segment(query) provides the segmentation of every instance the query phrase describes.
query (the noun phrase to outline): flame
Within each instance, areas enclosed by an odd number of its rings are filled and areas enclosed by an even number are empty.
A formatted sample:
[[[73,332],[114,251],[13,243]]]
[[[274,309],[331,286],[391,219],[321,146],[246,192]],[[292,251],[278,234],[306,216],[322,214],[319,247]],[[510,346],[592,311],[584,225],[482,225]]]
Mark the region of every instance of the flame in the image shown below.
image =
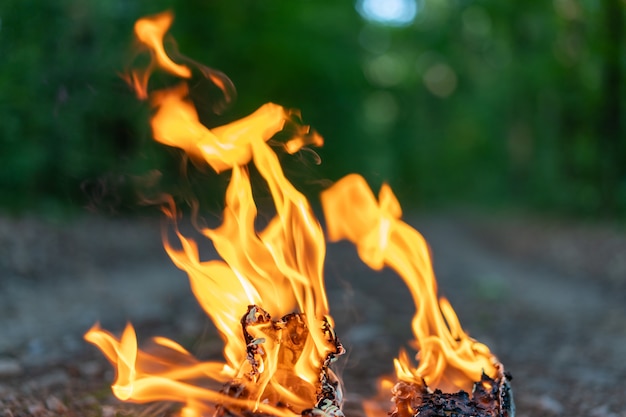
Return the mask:
[[[137,39],[142,46],[150,51],[152,58],[152,62],[144,70],[138,71],[133,71],[126,79],[133,87],[140,99],[144,99],[148,97],[147,87],[150,76],[154,70],[158,67],[174,75],[184,78],[190,78],[192,74],[190,68],[186,66],[174,63],[167,54],[163,43],[163,39],[165,34],[172,24],[173,16],[170,12],[165,12],[148,18],[144,18],[140,19],[135,23],[134,30]]]
[[[150,121],[155,141],[181,149],[197,163],[208,164],[217,172],[231,170],[222,222],[218,228],[199,228],[200,233],[212,243],[221,259],[201,260],[197,243],[180,232],[177,226],[178,213],[173,202],[163,208],[173,228],[177,243],[171,243],[168,232],[164,232],[164,247],[175,265],[187,273],[195,297],[216,326],[224,342],[224,362],[199,361],[175,341],[161,337],[152,339],[152,349],[139,349],[134,329],[129,323],[119,339],[96,325],[85,334],[85,339],[99,347],[118,372],[111,389],[120,400],[139,402],[164,400],[182,403],[181,416],[192,417],[227,409],[227,414],[255,412],[282,417],[319,414],[329,417],[342,416],[339,382],[327,366],[344,351],[334,335],[323,280],[323,266],[326,249],[324,234],[306,198],[286,179],[277,156],[267,142],[279,132],[288,131],[293,134],[282,146],[291,154],[308,145],[322,145],[323,138],[300,123],[299,113],[268,102],[246,117],[212,129],[201,124],[185,81],[173,87],[148,93],[149,76],[157,68],[186,80],[193,76],[190,67],[174,62],[166,51],[162,41],[173,20],[171,13],[164,13],[139,20],[134,27],[138,41],[151,52],[152,59],[147,68],[136,70],[127,78],[140,98],[149,98],[154,114]],[[428,248],[422,236],[400,219],[402,210],[390,187],[382,186],[378,203],[362,177],[351,174],[321,194],[330,240],[348,239],[354,242],[363,261],[375,270],[388,266],[396,270],[407,284],[418,309],[413,319],[414,347],[419,350],[419,365],[415,367],[404,350],[394,362],[398,379],[450,391],[471,390],[472,383],[479,380],[483,372],[493,376],[495,359],[486,347],[465,335],[449,302],[438,298]],[[260,230],[255,223],[257,213],[248,165],[253,164],[268,187],[277,214]],[[235,89],[222,73],[202,66],[199,71],[222,91],[228,103]]]
[[[462,329],[454,310],[445,298],[438,299],[436,283],[431,263],[429,249],[422,235],[400,219],[402,211],[399,203],[388,185],[383,185],[379,193],[378,203],[364,179],[354,173],[344,178],[322,194],[321,198],[327,224],[329,240],[333,241],[348,239],[356,245],[360,259],[376,271],[388,266],[397,272],[408,287],[416,306],[416,312],[412,321],[412,328],[415,338],[413,345],[418,351],[419,366],[414,366],[405,350],[394,361],[397,379],[421,385],[425,381],[430,388],[438,388],[445,392],[455,392],[461,390],[471,393],[474,382],[479,381],[483,372],[492,377],[496,374],[495,358],[486,346],[469,337]]]
[[[217,172],[231,169],[231,178],[227,193],[222,225],[215,229],[204,228],[200,232],[212,242],[222,260],[201,261],[196,243],[175,229],[181,248],[176,250],[164,235],[166,251],[177,266],[187,272],[193,292],[201,306],[214,322],[225,343],[224,353],[225,363],[199,362],[175,342],[161,337],[153,342],[177,360],[172,361],[138,350],[134,330],[129,324],[120,339],[95,326],[85,336],[86,340],[97,345],[117,368],[117,377],[112,390],[119,399],[131,401],[171,400],[186,403],[185,415],[200,415],[210,403],[242,407],[250,410],[282,416],[293,415],[316,404],[320,381],[320,372],[331,354],[342,353],[329,331],[332,326],[323,280],[325,245],[323,232],[306,199],[285,177],[276,155],[266,142],[289,123],[294,124],[293,112],[269,102],[250,115],[234,122],[211,129],[201,124],[192,102],[187,99],[188,87],[184,82],[175,87],[150,94],[150,101],[155,110],[151,122],[154,138],[164,144],[181,148],[193,159],[208,164]],[[174,63],[165,52],[162,40],[172,21],[171,14],[166,13],[139,20],[135,26],[137,38],[150,49],[155,58],[148,69],[135,72],[130,78],[140,97],[146,94],[149,75],[157,67],[183,78],[191,76],[189,68]],[[257,213],[247,166],[252,162],[266,182],[273,199],[277,214],[263,230],[255,230]],[[196,379],[208,379],[221,385],[238,381],[246,390],[245,399],[237,398],[190,383]],[[296,135],[284,145],[292,153],[309,143],[320,144],[323,139],[304,126],[298,126]],[[292,329],[290,318],[272,322],[271,317],[285,317],[295,311],[303,314],[289,317],[305,322]],[[175,226],[177,208],[172,204],[164,210]],[[260,347],[251,358],[251,345]],[[262,304],[264,311],[249,307]],[[241,336],[242,323],[248,339]]]

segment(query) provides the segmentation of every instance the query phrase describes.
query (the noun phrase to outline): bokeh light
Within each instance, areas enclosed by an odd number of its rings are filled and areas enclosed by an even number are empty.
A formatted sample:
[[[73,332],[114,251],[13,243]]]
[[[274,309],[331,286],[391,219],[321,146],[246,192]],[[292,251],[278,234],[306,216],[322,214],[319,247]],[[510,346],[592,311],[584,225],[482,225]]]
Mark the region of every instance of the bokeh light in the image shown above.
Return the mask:
[[[392,94],[386,91],[376,91],[370,94],[363,103],[363,118],[369,128],[374,130],[378,133],[389,128],[396,122],[399,111],[398,103]]]
[[[436,63],[428,68],[423,78],[424,84],[429,91],[436,96],[443,98],[450,96],[456,88],[457,84],[457,77],[455,72],[451,67],[444,63]]]
[[[367,62],[364,69],[366,77],[371,84],[380,87],[390,87],[398,85],[407,77],[407,68],[402,61],[400,56],[393,54],[383,54],[372,59]]]
[[[356,8],[360,15],[366,20],[380,23],[392,26],[405,26],[409,24],[414,20],[417,13],[417,5],[415,0],[358,0]]]

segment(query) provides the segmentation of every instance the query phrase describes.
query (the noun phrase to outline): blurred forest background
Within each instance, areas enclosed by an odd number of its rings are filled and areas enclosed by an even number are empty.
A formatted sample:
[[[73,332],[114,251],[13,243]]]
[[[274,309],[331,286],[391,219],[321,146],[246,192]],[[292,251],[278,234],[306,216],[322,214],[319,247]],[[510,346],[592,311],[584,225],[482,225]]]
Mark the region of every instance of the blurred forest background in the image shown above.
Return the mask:
[[[621,0],[527,0],[519,3],[496,0],[310,0],[168,1],[2,0],[0,8],[0,210],[12,213],[35,212],[52,217],[91,207],[104,212],[133,210],[136,192],[160,172],[178,182],[179,154],[151,141],[148,124],[149,108],[134,96],[119,75],[130,65],[133,23],[139,17],[169,9],[177,16],[171,31],[182,54],[227,74],[238,89],[238,99],[227,119],[243,116],[267,101],[301,109],[304,121],[326,137],[319,168],[305,155],[288,169],[298,182],[311,183],[319,178],[334,180],[349,172],[361,172],[375,188],[388,180],[406,206],[432,207],[453,206],[521,209],[623,219],[626,213],[626,35],[624,29],[625,2]],[[209,112],[210,106],[200,100],[200,112]]]

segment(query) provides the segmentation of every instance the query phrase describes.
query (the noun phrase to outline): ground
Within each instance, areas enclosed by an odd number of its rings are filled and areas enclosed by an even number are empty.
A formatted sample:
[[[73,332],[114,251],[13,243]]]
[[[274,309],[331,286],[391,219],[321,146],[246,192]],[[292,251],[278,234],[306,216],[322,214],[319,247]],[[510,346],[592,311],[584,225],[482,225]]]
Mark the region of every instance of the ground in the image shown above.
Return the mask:
[[[512,382],[518,416],[626,416],[625,380],[626,372],[626,232],[612,224],[601,225],[516,215],[494,216],[442,213],[409,215],[407,221],[422,232],[431,246],[440,292],[450,300],[467,332],[490,347],[514,378]],[[169,415],[172,404],[123,405],[111,396],[109,386],[115,374],[100,353],[81,339],[83,334],[96,321],[116,333],[129,321],[135,323],[141,341],[157,334],[173,337],[201,357],[218,354],[222,345],[193,299],[184,274],[173,266],[162,249],[160,220],[151,218],[128,219],[91,216],[69,222],[51,223],[33,218],[0,218],[0,416],[146,416]],[[343,377],[347,394],[346,415],[361,416],[360,403],[375,392],[377,378],[392,371],[392,359],[411,337],[410,320],[415,308],[401,280],[388,270],[375,274],[362,265],[352,245],[342,243],[329,245],[326,272],[328,292],[337,333],[349,352],[337,364],[337,372]]]

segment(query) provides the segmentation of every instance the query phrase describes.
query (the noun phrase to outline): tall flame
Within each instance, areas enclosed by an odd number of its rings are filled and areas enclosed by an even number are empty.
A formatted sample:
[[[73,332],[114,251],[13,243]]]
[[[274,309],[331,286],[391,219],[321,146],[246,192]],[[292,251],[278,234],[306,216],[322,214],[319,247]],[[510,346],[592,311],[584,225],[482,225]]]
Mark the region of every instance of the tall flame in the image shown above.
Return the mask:
[[[222,224],[216,228],[200,228],[201,234],[212,242],[221,260],[201,260],[197,243],[184,235],[176,228],[177,211],[173,202],[163,209],[173,225],[178,242],[175,246],[164,232],[165,249],[174,263],[188,274],[192,291],[207,315],[213,320],[224,342],[224,362],[200,362],[175,341],[161,337],[153,338],[153,350],[139,350],[134,329],[129,323],[119,339],[96,325],[84,337],[99,347],[118,370],[112,392],[122,400],[140,402],[167,400],[183,403],[183,417],[199,416],[224,406],[283,417],[292,417],[314,407],[329,417],[340,416],[341,395],[328,402],[328,374],[336,388],[337,383],[327,365],[343,351],[334,334],[322,276],[326,246],[323,232],[305,197],[288,181],[268,141],[289,124],[295,133],[283,146],[290,154],[309,144],[322,145],[323,138],[297,122],[298,114],[269,102],[245,118],[215,128],[207,128],[200,121],[185,82],[160,91],[148,92],[149,75],[157,68],[186,80],[193,75],[190,67],[176,63],[167,53],[162,41],[173,19],[171,14],[165,13],[138,21],[135,26],[136,38],[152,53],[149,67],[133,72],[128,78],[140,98],[149,98],[154,110],[151,125],[155,141],[182,149],[197,162],[209,165],[217,172],[230,170],[230,181],[226,193]],[[419,352],[419,364],[416,368],[405,351],[394,361],[398,379],[450,391],[469,390],[483,372],[494,377],[496,361],[488,348],[465,335],[448,300],[438,298],[427,245],[421,235],[400,219],[402,210],[390,188],[383,185],[377,201],[361,176],[347,176],[321,195],[330,240],[347,239],[354,242],[363,261],[374,269],[391,266],[407,284],[418,309],[413,319],[414,346]],[[257,213],[248,166],[253,163],[269,189],[277,213],[260,231],[255,224]],[[221,89],[227,102],[234,90],[228,79],[219,72],[203,67],[200,72]]]
[[[462,329],[454,310],[445,298],[438,299],[435,279],[431,264],[429,249],[423,237],[414,229],[400,220],[402,210],[390,187],[385,184],[380,190],[378,203],[363,177],[353,174],[344,178],[323,193],[321,197],[327,223],[329,239],[333,241],[348,239],[356,245],[360,258],[373,269],[378,270],[388,266],[397,272],[408,287],[416,306],[416,312],[412,321],[412,327],[415,337],[414,346],[419,352],[419,364],[416,369],[405,350],[394,362],[398,379],[420,385],[425,381],[430,388],[438,388],[446,392],[466,391],[471,392],[474,382],[479,381],[483,372],[492,377],[496,375],[495,359],[486,346],[470,338]]]
[[[188,86],[184,83],[172,88],[155,92],[150,97],[155,110],[151,123],[155,139],[162,143],[180,148],[196,160],[204,161],[217,171],[231,170],[222,225],[216,229],[204,228],[201,233],[211,241],[222,260],[201,261],[196,243],[175,230],[182,249],[176,249],[166,240],[166,251],[177,266],[187,272],[194,294],[223,337],[225,363],[199,362],[175,342],[164,338],[157,339],[155,343],[182,362],[177,364],[138,350],[133,328],[129,325],[119,341],[96,325],[85,335],[86,339],[99,346],[117,367],[118,374],[112,390],[120,399],[143,402],[159,399],[187,403],[186,414],[202,413],[206,401],[228,405],[243,405],[249,409],[277,415],[292,415],[315,405],[321,370],[330,353],[340,353],[327,335],[332,322],[328,312],[328,303],[323,282],[323,266],[325,247],[323,232],[305,197],[285,178],[277,157],[266,142],[293,120],[291,112],[276,104],[267,103],[249,116],[226,125],[210,129],[201,124],[192,102],[187,99]],[[154,59],[148,70],[135,72],[131,77],[140,97],[146,94],[150,71],[157,67],[184,78],[191,76],[189,68],[175,63],[168,57],[162,44],[163,35],[172,22],[171,14],[164,14],[139,20],[135,26],[137,38],[152,50]],[[244,320],[256,320],[255,313],[280,317],[299,311],[307,330],[297,350],[287,351],[282,340],[293,336],[282,322],[266,324],[265,319],[246,328],[252,340],[246,340],[241,336],[242,316],[253,305],[263,305],[264,313],[253,310]],[[257,231],[254,224],[257,214],[247,165],[253,163],[268,185],[277,213],[264,229]],[[199,378],[208,378],[220,384],[242,380],[249,400],[243,401],[187,382]],[[301,126],[285,146],[291,153],[310,143],[321,144],[321,137]],[[250,358],[250,343],[263,345],[259,358]],[[165,211],[175,225],[176,209],[172,203]],[[274,404],[288,404],[279,408]]]

